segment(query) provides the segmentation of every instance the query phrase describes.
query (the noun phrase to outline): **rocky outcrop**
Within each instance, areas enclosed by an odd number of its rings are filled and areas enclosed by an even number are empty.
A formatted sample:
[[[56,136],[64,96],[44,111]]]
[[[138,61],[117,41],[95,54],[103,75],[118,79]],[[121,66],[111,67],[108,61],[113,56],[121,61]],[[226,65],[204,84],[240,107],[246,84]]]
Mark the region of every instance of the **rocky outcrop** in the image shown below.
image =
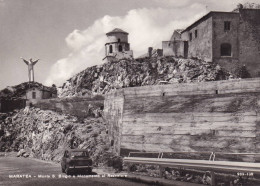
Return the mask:
[[[77,148],[88,149],[95,163],[97,164],[105,160],[104,156],[112,156],[112,154],[108,152],[109,146],[107,143],[106,124],[102,117],[89,117],[84,119],[84,121],[79,121],[76,117],[68,115],[62,114],[47,110],[41,110],[38,108],[33,108],[27,107],[24,109],[15,111],[11,113],[5,113],[0,115],[0,151],[13,151],[20,152],[16,155],[26,157],[33,157],[45,160],[50,160],[59,162],[66,148]]]
[[[172,57],[154,57],[150,58],[142,58],[134,60],[126,59],[120,60],[116,62],[109,62],[99,66],[90,67],[71,78],[59,88],[58,93],[60,97],[73,96],[82,96],[94,94],[104,94],[113,90],[128,87],[163,84],[167,83],[183,83],[207,81],[223,80],[228,79],[231,77],[237,77],[222,69],[220,66],[213,63],[209,63],[196,59],[188,59]]]

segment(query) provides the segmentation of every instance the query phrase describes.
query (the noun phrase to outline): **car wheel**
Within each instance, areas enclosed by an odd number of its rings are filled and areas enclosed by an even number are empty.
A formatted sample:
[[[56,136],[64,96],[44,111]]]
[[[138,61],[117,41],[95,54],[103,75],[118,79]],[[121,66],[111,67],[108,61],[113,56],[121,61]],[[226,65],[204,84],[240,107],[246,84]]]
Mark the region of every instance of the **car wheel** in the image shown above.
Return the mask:
[[[65,173],[65,171],[63,167],[61,167],[62,173]]]
[[[87,174],[91,174],[92,172],[92,168],[89,168],[86,170]]]
[[[65,168],[65,172],[68,176],[70,173],[70,171],[68,167]]]

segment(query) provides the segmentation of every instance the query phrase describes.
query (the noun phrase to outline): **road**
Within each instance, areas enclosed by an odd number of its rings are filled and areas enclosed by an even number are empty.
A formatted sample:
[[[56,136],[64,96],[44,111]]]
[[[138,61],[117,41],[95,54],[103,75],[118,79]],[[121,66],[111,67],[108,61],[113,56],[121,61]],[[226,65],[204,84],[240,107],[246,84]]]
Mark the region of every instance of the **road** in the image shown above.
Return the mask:
[[[79,186],[83,185],[86,186],[132,186],[143,186],[147,184],[144,184],[133,182],[127,180],[108,177],[108,175],[95,173],[95,168],[92,175],[85,175],[82,177],[67,177],[65,173],[61,173],[61,169],[60,165],[51,162],[47,162],[40,160],[29,158],[5,157],[0,157],[0,185],[7,186],[15,185],[16,186],[42,186],[40,185],[49,186],[70,186],[68,185]],[[119,174],[112,174],[115,176],[119,176]],[[101,177],[105,175],[107,177]]]

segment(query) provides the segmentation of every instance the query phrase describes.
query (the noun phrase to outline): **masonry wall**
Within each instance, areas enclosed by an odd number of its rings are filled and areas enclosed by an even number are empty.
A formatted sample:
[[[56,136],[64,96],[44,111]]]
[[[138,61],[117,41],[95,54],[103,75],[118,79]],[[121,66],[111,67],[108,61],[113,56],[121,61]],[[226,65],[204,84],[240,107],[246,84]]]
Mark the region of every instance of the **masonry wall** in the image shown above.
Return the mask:
[[[80,119],[83,119],[91,115],[96,114],[98,115],[100,113],[93,113],[94,111],[98,109],[102,110],[104,106],[104,98],[102,97],[93,98],[81,97],[74,97],[70,98],[62,98],[50,99],[38,100],[34,102],[32,102],[33,106],[39,108],[43,110],[52,110],[54,111],[72,115],[76,116]]]
[[[162,41],[162,45],[163,53],[164,56],[169,56],[184,57],[184,42],[180,40],[176,40],[174,41]]]
[[[45,89],[42,93],[42,99],[46,99],[55,98],[58,96],[56,94],[49,91],[45,91]]]
[[[124,103],[124,97],[123,90],[119,90],[119,91],[112,93],[106,96],[104,103],[104,118],[105,116],[107,123],[108,121],[108,129],[109,139],[111,144],[111,148],[113,152],[118,154],[120,152],[121,144],[122,123],[122,119]]]
[[[260,75],[260,10],[258,9],[243,9],[241,10],[240,11],[240,16],[241,22],[239,28],[239,34],[240,46],[239,50],[240,54],[240,61],[243,66],[245,64],[250,73],[252,77],[259,77]]]
[[[185,151],[246,152],[259,152],[259,133],[260,119],[259,115],[260,109],[260,79],[250,79],[248,80],[239,80],[183,84],[177,84],[153,86],[128,88],[123,90],[124,97],[122,118],[117,126],[119,127],[117,135],[120,141],[116,152],[126,156],[131,151],[158,151],[162,152]],[[110,126],[114,122],[110,119]],[[122,95],[120,95],[121,103],[122,105]],[[116,95],[113,99],[119,99]],[[114,136],[110,132],[111,138]],[[114,102],[110,99],[111,104]],[[111,126],[110,130],[114,129]],[[119,106],[117,101],[117,108]],[[116,107],[111,105],[109,107]]]
[[[26,105],[26,100],[24,99],[21,99],[17,100],[0,100],[0,112],[10,112],[16,109],[21,109],[25,107]]]
[[[237,13],[229,13],[231,12],[226,13],[222,12],[224,13],[213,14],[213,44],[212,48],[213,52],[213,61],[219,64],[223,67],[229,71],[234,72],[236,71],[238,67],[241,67],[241,63],[239,61],[239,40],[238,36],[240,20],[239,19],[239,14]],[[231,56],[221,56],[221,44],[224,44],[222,43],[227,43],[231,44],[232,49],[231,50]],[[230,21],[230,30],[225,32],[224,27],[224,22],[226,21]]]
[[[198,25],[182,33],[182,39],[188,41],[189,48],[188,51],[188,56],[189,58],[196,57],[203,60],[207,61],[212,62],[212,17],[210,17],[202,22]],[[190,42],[189,34],[192,33],[192,39]],[[195,30],[197,30],[197,36],[195,39]]]
[[[34,91],[36,94],[36,98],[34,99],[42,99],[43,95],[43,92],[41,90],[37,89],[31,89],[27,91],[26,94],[26,99],[33,99],[32,94]]]
[[[124,42],[128,43],[128,34],[122,33],[109,33],[111,34],[107,35],[107,39],[108,43],[117,42],[118,42],[118,39],[120,39],[120,42]]]
[[[173,35],[172,35],[170,40],[172,41],[177,40],[181,40],[181,33],[176,31],[176,29],[173,33]]]
[[[121,53],[122,54],[124,52],[129,52],[130,46],[130,44],[129,43],[119,42],[115,42],[113,43],[109,43],[105,45],[106,49],[105,50],[106,52],[106,56],[115,56],[117,53],[117,55]],[[110,54],[109,47],[112,46],[113,52],[111,53]],[[120,44],[122,48],[122,52],[119,52],[119,48]]]

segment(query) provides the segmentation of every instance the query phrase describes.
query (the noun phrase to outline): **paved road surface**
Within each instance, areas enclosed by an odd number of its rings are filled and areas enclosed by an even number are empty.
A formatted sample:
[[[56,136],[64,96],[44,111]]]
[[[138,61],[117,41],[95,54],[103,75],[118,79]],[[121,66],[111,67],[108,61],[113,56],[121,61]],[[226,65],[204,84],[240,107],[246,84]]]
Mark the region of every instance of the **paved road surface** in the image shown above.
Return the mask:
[[[61,169],[59,164],[56,164],[34,159],[19,158],[13,157],[0,157],[0,185],[7,186],[17,185],[20,186],[42,186],[40,185],[47,186],[70,186],[68,185],[79,186],[83,185],[86,186],[142,186],[146,185],[121,179],[112,178],[108,177],[101,177],[105,174],[95,174],[95,168],[93,175],[86,175],[80,178],[79,177],[73,178],[66,178],[66,174],[61,173]],[[100,176],[98,177],[90,177],[88,176]]]

